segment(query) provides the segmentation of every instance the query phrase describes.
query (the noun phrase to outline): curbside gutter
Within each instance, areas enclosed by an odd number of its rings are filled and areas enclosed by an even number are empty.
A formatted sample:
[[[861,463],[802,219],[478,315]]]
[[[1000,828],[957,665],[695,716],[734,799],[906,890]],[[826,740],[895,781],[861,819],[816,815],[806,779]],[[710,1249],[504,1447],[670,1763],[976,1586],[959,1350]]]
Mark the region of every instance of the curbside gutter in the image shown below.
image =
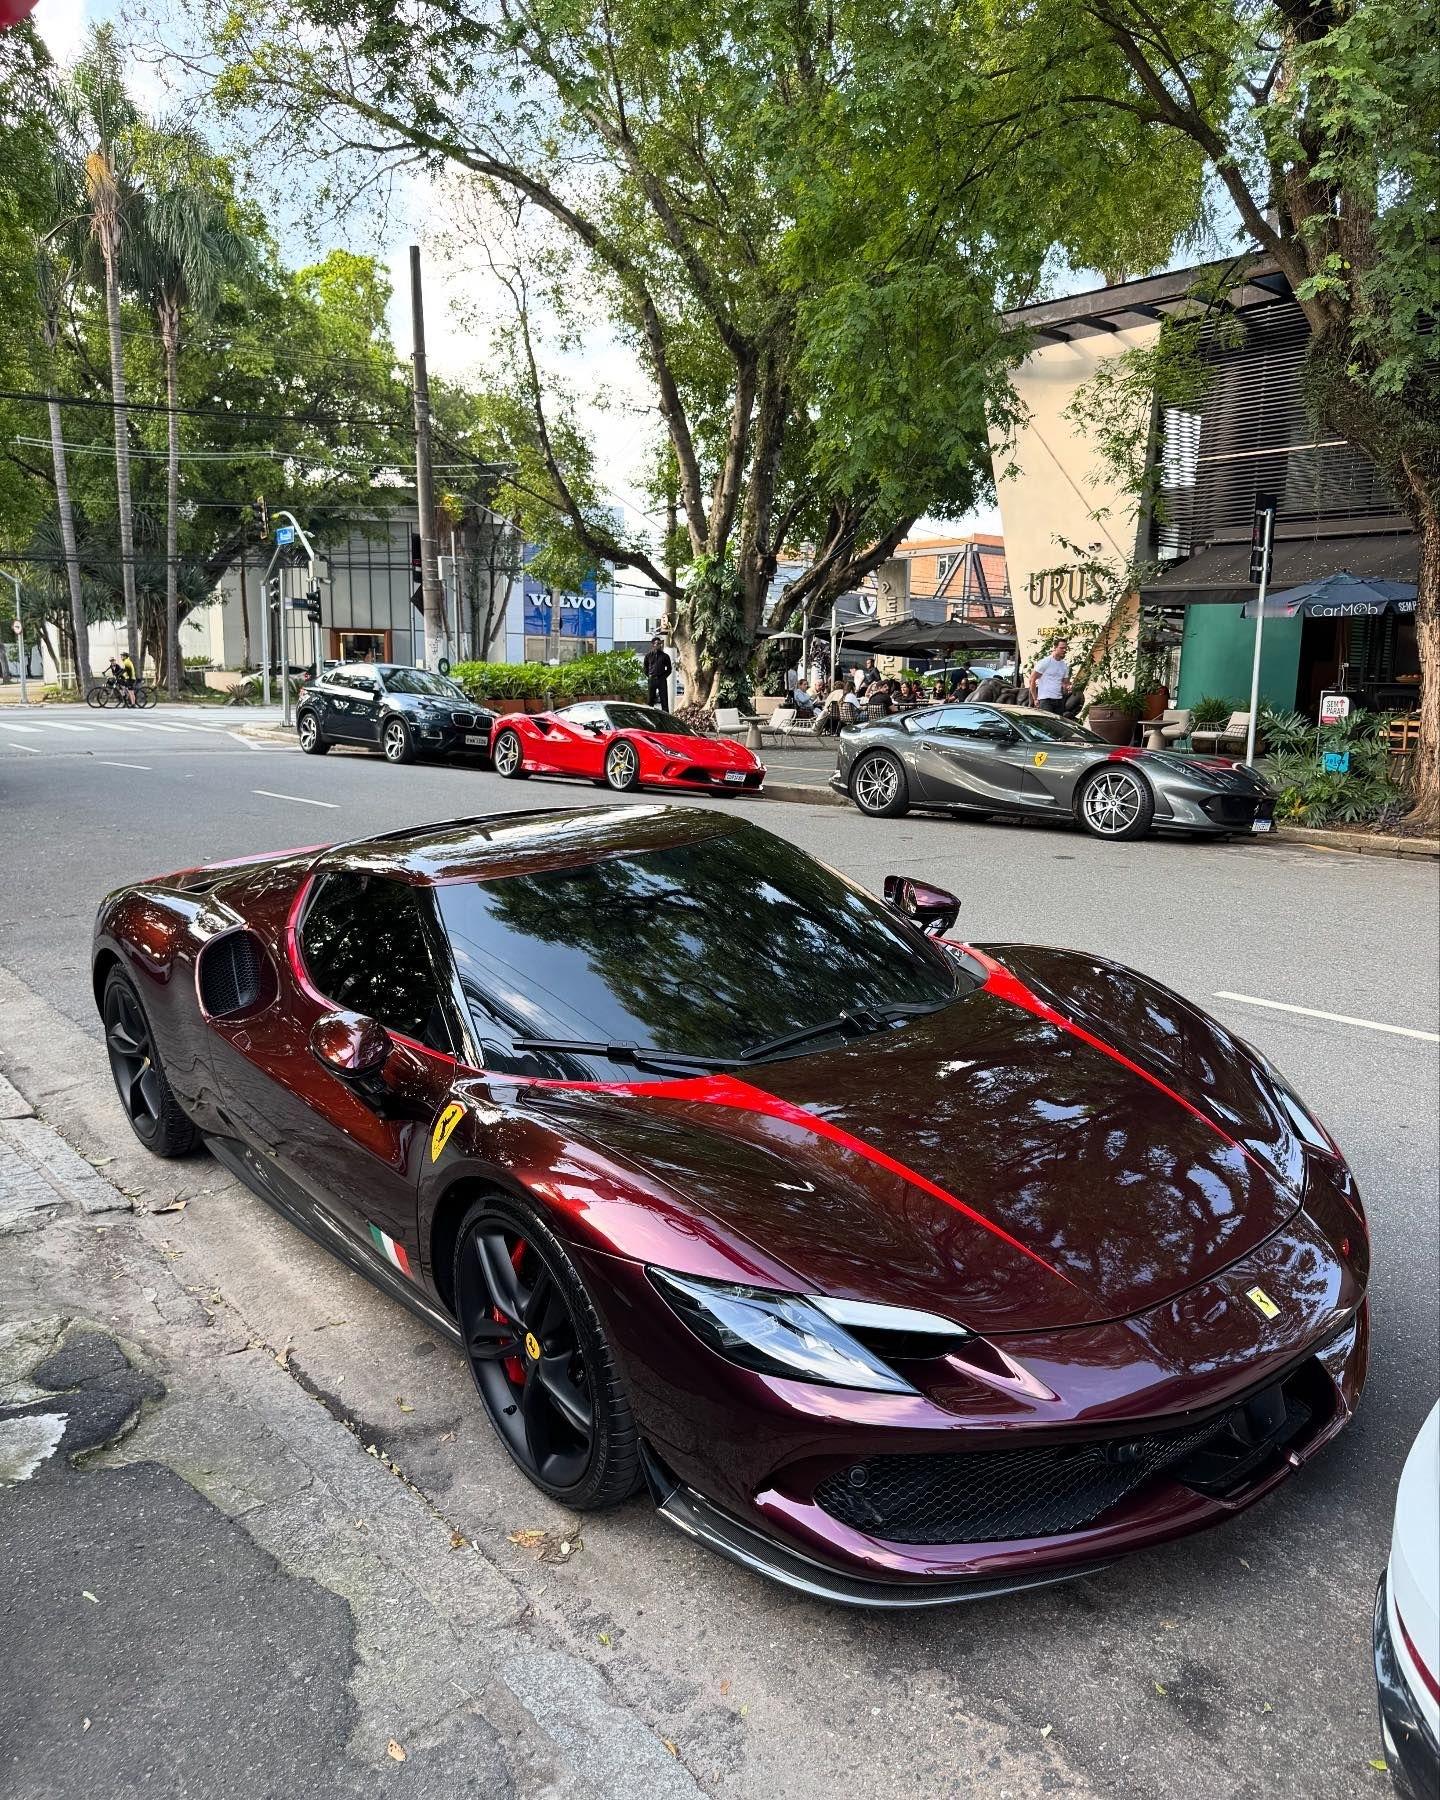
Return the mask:
[[[1272,834],[1272,841],[1325,849],[1342,850],[1360,854],[1395,856],[1401,858],[1440,859],[1440,841],[1432,838],[1407,838],[1361,831],[1334,830],[1291,826],[1277,826]]]

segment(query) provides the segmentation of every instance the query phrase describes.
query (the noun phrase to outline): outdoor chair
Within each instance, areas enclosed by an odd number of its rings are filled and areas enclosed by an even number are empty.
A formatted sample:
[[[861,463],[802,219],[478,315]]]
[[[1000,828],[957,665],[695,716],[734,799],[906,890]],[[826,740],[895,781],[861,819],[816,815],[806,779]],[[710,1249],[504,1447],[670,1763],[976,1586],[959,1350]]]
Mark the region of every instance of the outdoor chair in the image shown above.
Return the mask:
[[[1220,751],[1231,749],[1243,751],[1246,745],[1250,719],[1249,710],[1233,712],[1224,727],[1218,730],[1205,728],[1192,729],[1191,744],[1194,749]]]
[[[718,707],[715,712],[716,731],[723,735],[740,733],[744,728],[739,709],[734,707]]]
[[[1141,722],[1140,731],[1145,748],[1159,750],[1174,747],[1191,735],[1193,715],[1190,709],[1173,709],[1166,709],[1154,719]]]

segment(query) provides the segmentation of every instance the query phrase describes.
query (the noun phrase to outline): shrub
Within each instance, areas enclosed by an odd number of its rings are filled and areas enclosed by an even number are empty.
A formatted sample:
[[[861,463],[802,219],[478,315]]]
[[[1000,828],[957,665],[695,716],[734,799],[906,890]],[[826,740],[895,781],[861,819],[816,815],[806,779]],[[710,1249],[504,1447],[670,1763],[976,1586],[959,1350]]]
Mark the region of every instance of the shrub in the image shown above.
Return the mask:
[[[1315,740],[1316,730],[1314,723],[1295,710],[1276,710],[1265,702],[1261,708],[1258,723],[1258,730],[1268,754],[1278,756],[1301,753],[1312,749]]]
[[[1393,777],[1388,742],[1389,714],[1361,713],[1319,732],[1319,755],[1309,750],[1284,752],[1272,756],[1266,774],[1277,791],[1276,814],[1281,819],[1304,825],[1349,824],[1381,825],[1399,822],[1409,803],[1401,783]],[[1324,751],[1349,752],[1349,770],[1345,774],[1325,772],[1323,762]]]
[[[611,651],[578,658],[563,664],[462,662],[454,666],[450,675],[473,699],[552,700],[558,705],[593,696],[635,699],[644,697],[643,672],[638,658],[629,651]]]
[[[1093,694],[1086,693],[1087,703],[1090,708],[1112,709],[1138,716],[1140,709],[1140,702],[1132,689],[1117,683],[1109,683]]]
[[[1205,696],[1192,703],[1192,728],[1211,729],[1224,726],[1234,712],[1244,710],[1243,703],[1225,697]]]

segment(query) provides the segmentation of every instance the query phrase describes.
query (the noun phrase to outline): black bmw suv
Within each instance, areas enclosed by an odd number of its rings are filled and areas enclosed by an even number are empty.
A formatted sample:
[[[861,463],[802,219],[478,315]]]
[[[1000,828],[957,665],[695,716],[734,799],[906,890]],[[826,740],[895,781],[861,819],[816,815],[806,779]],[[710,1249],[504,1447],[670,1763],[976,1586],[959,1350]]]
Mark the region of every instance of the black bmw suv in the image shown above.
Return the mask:
[[[327,670],[321,680],[308,682],[300,693],[296,721],[300,748],[308,754],[323,754],[336,744],[378,748],[390,763],[410,763],[421,755],[467,754],[487,757],[494,714],[476,706],[453,680],[427,670],[392,664],[344,664]]]

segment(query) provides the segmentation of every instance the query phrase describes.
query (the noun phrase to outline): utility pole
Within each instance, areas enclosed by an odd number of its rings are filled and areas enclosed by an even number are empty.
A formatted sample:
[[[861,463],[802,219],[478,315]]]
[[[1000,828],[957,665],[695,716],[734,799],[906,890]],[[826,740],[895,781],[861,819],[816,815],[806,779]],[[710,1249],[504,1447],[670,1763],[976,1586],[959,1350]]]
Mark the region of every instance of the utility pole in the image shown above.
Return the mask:
[[[1265,602],[1271,569],[1276,518],[1278,503],[1275,495],[1258,493],[1255,498],[1249,578],[1258,586],[1249,713],[1247,729],[1245,762],[1248,768],[1254,764],[1259,707]]]
[[[421,574],[425,635],[425,665],[433,669],[449,654],[447,611],[444,590],[439,578],[435,525],[435,505],[431,450],[431,423],[426,361],[420,247],[412,244],[410,251],[413,346],[413,381],[416,451],[416,480],[418,525],[421,548]]]

